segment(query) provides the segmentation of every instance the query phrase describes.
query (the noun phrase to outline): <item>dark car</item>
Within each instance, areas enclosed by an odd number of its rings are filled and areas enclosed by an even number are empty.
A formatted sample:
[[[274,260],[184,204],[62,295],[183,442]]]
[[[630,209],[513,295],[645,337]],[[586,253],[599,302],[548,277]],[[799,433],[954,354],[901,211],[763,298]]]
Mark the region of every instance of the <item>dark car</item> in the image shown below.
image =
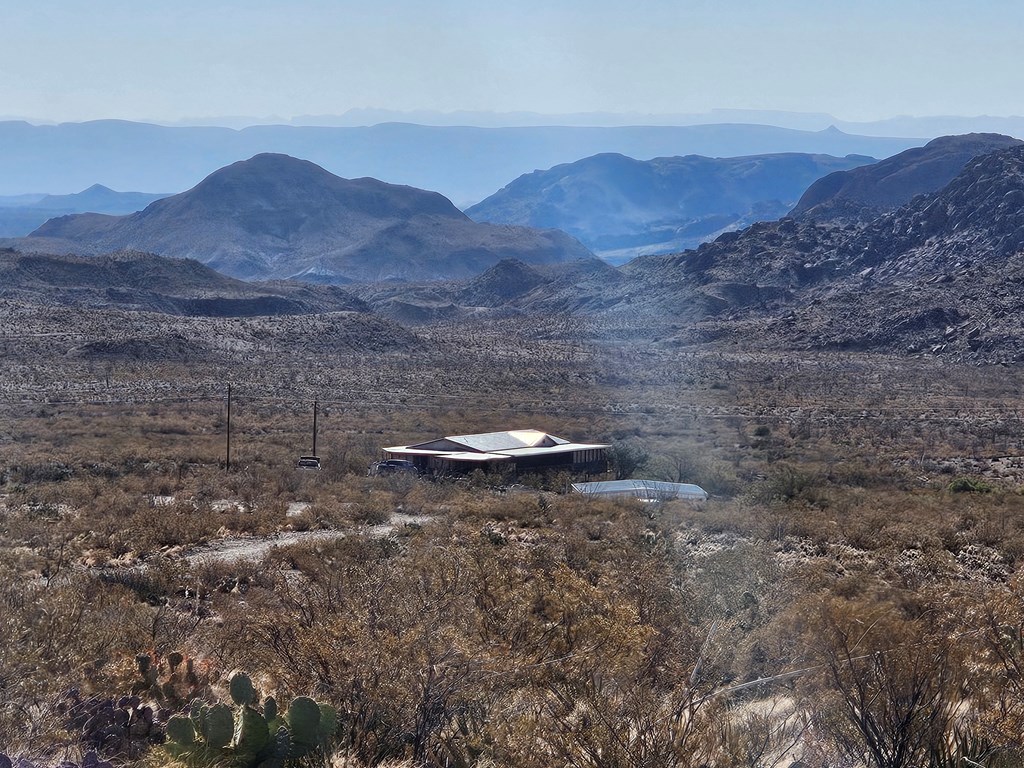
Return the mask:
[[[418,470],[414,463],[408,460],[396,459],[389,459],[374,463],[371,467],[369,475],[380,475],[406,473],[418,473]]]

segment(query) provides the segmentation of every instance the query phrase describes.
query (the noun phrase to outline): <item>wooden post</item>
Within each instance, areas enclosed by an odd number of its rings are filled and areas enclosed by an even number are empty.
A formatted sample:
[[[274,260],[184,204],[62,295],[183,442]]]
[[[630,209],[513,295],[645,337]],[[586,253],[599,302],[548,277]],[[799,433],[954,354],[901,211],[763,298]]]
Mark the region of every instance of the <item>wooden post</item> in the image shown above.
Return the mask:
[[[230,472],[231,444],[231,385],[228,383],[227,390],[227,416],[226,439],[226,461],[225,463],[226,471]]]

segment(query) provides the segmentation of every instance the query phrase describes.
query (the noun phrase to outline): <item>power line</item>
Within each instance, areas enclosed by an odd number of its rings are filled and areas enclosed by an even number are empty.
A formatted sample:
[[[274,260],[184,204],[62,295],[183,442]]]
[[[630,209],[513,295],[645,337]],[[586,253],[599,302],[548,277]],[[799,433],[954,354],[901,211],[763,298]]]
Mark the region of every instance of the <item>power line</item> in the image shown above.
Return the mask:
[[[426,392],[403,393],[403,398],[415,398],[417,402],[411,403],[401,400],[382,400],[379,396],[396,393],[377,390],[350,390],[351,398],[321,399],[315,396],[242,394],[234,392],[233,401],[300,404],[316,401],[324,405],[374,407],[386,409],[429,410],[437,408],[436,401],[459,401],[461,407],[467,409],[485,409],[490,412],[503,413],[529,412],[586,415],[674,413],[707,419],[744,417],[783,420],[817,419],[825,421],[885,421],[897,418],[912,418],[918,424],[961,422],[966,418],[1006,419],[1023,422],[1022,411],[1017,408],[986,407],[973,409],[957,405],[937,405],[924,408],[897,407],[874,410],[859,408],[834,408],[822,403],[780,406],[762,405],[671,404],[663,402],[623,401],[607,401],[586,406],[565,404],[537,399],[513,400],[503,407],[484,401],[484,395],[470,401],[466,395]],[[36,392],[14,392],[6,394],[24,398],[0,400],[0,406],[106,406],[213,403],[225,400],[222,394],[110,397],[94,399],[26,399],[40,394]]]

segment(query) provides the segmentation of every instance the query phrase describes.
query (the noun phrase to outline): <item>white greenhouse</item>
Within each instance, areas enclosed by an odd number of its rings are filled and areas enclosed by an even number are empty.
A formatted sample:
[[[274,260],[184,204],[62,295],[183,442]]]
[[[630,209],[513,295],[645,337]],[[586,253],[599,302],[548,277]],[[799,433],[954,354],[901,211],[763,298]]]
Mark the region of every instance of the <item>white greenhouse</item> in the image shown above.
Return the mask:
[[[573,483],[572,488],[573,492],[589,495],[611,498],[634,498],[644,501],[661,501],[679,499],[702,501],[708,499],[708,493],[698,485],[638,479]]]

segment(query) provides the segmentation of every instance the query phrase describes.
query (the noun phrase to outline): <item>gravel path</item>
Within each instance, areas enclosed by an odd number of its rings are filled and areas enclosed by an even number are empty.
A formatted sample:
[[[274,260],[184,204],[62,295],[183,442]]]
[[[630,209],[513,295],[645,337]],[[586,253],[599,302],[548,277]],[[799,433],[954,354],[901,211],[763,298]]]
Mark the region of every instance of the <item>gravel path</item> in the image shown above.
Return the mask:
[[[190,549],[184,553],[184,559],[192,565],[213,562],[232,562],[242,560],[259,560],[276,547],[302,543],[312,543],[333,541],[349,535],[361,533],[376,538],[388,536],[405,525],[420,525],[430,520],[431,517],[394,513],[388,523],[375,526],[354,527],[343,530],[319,530],[282,532],[268,537],[242,536],[227,537]]]

